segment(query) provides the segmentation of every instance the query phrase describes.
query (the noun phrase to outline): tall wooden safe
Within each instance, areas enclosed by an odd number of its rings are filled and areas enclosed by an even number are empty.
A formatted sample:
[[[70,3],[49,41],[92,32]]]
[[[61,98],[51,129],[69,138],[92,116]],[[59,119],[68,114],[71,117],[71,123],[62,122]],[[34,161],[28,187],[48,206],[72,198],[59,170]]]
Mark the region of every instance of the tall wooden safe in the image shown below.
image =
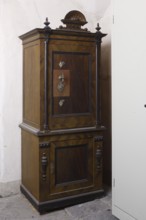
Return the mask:
[[[46,19],[44,28],[35,29],[21,36],[23,43],[23,121],[20,126],[22,131],[22,179],[21,190],[40,213],[93,199],[103,193],[102,178],[102,156],[103,134],[104,126],[101,126],[100,117],[101,113],[100,98],[100,56],[101,40],[106,34],[101,33],[98,25],[95,34],[81,27],[87,23],[84,15],[78,11],[70,11],[62,21],[63,25],[56,29],[50,29],[48,19]]]

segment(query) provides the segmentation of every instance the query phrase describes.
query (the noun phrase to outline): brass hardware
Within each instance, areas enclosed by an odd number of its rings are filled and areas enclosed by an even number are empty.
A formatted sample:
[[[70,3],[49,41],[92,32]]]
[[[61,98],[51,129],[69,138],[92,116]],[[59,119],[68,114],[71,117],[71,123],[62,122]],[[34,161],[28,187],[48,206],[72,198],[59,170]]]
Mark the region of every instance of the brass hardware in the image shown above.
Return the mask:
[[[45,182],[46,178],[46,173],[47,169],[48,161],[47,157],[45,153],[43,153],[43,155],[41,159],[42,167],[42,178]]]
[[[63,82],[64,82],[64,74],[62,72],[61,75],[59,75],[58,79]]]
[[[59,101],[59,106],[62,107],[65,101],[66,100],[62,99]]]
[[[59,80],[59,82],[57,88],[59,92],[63,92],[65,85],[64,79],[64,75],[65,74],[61,73],[58,78]]]
[[[70,70],[68,70],[62,69],[64,70],[58,69],[54,69],[53,72],[53,97],[65,97],[70,96]]]
[[[64,61],[60,61],[59,63],[59,67],[62,68],[65,64],[65,62]]]

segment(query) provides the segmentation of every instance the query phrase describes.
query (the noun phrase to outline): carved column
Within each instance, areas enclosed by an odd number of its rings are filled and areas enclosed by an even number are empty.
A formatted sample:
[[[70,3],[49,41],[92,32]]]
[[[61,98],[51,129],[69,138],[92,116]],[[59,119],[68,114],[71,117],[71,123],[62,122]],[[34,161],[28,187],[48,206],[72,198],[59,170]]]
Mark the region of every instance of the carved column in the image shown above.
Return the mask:
[[[96,105],[97,103],[96,110],[97,108],[96,122],[96,126],[100,125],[101,121],[101,107],[100,92],[100,65],[101,61],[100,63],[101,57],[101,46],[102,38],[106,36],[108,34],[104,34],[100,32],[101,27],[100,29],[99,24],[98,22],[97,26],[96,30],[97,30],[95,39],[96,41],[96,91],[97,101]]]
[[[43,154],[41,158],[42,170],[42,178],[45,182],[46,178],[47,174],[46,176],[47,169],[48,161],[46,154],[47,153],[43,153]]]
[[[50,22],[49,24],[48,19],[47,17],[45,23],[44,21],[45,27],[44,26],[45,36],[45,42],[44,40],[45,47],[44,62],[44,130],[48,131],[47,130],[49,129],[48,124],[48,48],[49,40],[49,36],[51,32],[51,28],[49,26]]]

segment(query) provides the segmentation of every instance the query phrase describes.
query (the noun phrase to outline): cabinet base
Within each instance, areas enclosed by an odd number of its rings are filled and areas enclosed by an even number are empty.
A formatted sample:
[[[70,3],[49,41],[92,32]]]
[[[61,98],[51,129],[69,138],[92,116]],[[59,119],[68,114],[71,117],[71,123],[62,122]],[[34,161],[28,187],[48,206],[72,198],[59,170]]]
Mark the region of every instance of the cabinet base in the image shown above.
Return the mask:
[[[46,212],[51,211],[73,205],[78,204],[85,202],[90,201],[94,199],[99,198],[103,196],[104,196],[104,191],[103,189],[91,192],[79,194],[80,195],[69,196],[62,198],[52,200],[43,202],[39,202],[22,184],[20,187],[20,189],[21,191],[31,203],[39,212],[41,214],[45,213]]]

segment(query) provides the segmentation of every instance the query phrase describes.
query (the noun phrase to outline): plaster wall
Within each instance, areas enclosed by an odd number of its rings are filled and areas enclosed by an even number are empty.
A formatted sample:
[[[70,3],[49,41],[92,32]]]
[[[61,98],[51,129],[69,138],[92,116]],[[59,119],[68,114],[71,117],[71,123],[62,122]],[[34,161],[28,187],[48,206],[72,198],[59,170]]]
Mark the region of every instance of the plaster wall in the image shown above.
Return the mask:
[[[85,16],[88,22],[86,26],[90,31],[94,31],[98,21],[103,17],[105,12],[109,6],[111,0],[92,0],[88,1],[80,0],[61,0],[63,1],[56,0],[52,1],[44,0],[0,0],[0,194],[2,194],[4,183],[15,182],[18,184],[21,178],[21,133],[18,126],[22,121],[22,47],[20,39],[17,37],[32,29],[37,28],[44,27],[43,23],[46,17],[49,19],[51,28],[57,28],[61,23],[61,19],[71,10],[80,10]],[[104,33],[104,26],[102,26],[102,30]],[[108,26],[107,22],[105,26]]]

